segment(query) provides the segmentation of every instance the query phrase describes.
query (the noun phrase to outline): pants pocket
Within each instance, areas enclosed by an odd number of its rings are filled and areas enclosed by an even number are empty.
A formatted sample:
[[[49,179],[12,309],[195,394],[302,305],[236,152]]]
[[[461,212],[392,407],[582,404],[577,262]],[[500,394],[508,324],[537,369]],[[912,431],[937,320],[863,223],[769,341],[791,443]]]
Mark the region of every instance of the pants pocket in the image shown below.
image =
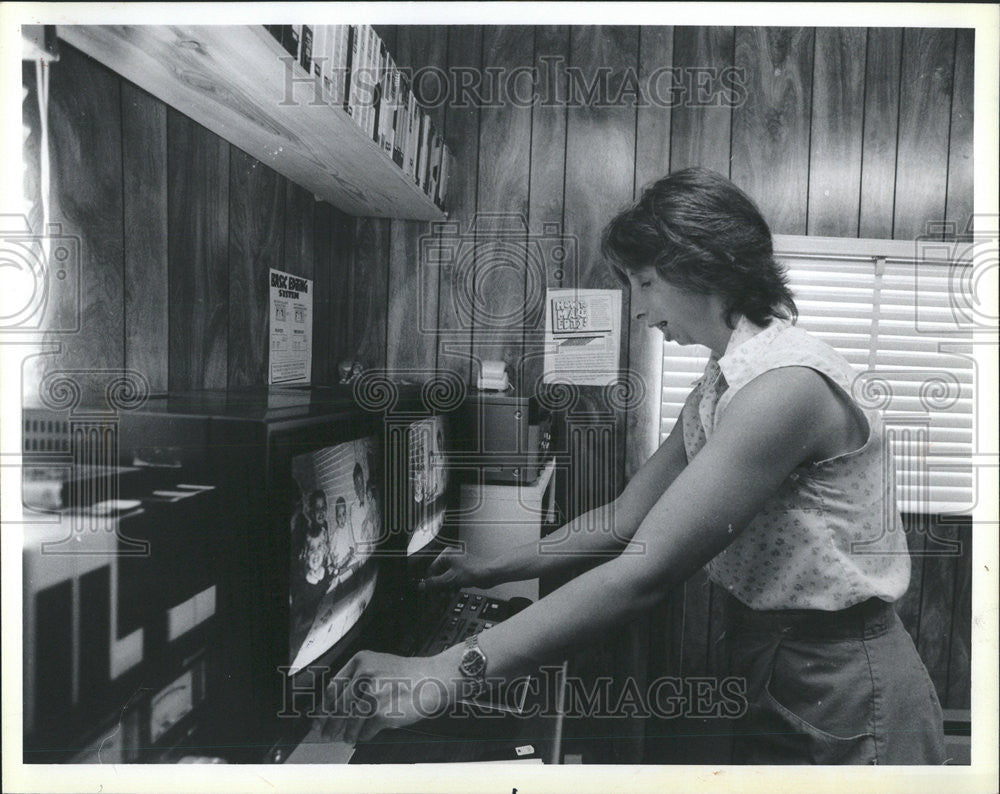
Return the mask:
[[[876,760],[873,704],[873,684],[862,641],[810,643],[783,639],[776,644],[769,666],[761,671],[763,680],[759,684],[748,715],[758,736],[749,736],[754,763],[871,764]]]
[[[873,732],[869,731],[847,736],[841,736],[822,730],[781,704],[766,687],[763,694],[763,706],[778,718],[778,722],[787,726],[788,732],[777,740],[800,758],[802,763],[823,764],[874,764],[876,757],[875,736]]]

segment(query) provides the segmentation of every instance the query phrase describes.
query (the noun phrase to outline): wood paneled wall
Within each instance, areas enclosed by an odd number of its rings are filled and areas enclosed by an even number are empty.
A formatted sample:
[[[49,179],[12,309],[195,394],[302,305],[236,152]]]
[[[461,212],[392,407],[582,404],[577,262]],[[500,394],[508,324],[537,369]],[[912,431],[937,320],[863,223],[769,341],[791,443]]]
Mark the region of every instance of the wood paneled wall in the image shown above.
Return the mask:
[[[51,164],[51,220],[80,239],[82,292],[80,333],[58,337],[60,352],[42,357],[41,371],[89,368],[138,370],[154,391],[267,384],[268,354],[268,269],[273,266],[315,280],[313,380],[319,384],[335,380],[336,362],[345,356],[385,363],[385,273],[381,293],[353,274],[368,265],[363,254],[380,224],[365,227],[282,176],[70,46],[64,44],[60,60],[51,67],[49,119]],[[33,71],[24,71],[32,96],[24,105],[26,123],[30,130],[28,159],[37,158],[37,121]],[[99,393],[84,398],[101,400]]]
[[[572,100],[522,106],[442,102],[430,111],[456,157],[446,224],[349,218],[67,45],[52,70],[50,124],[53,159],[53,219],[82,239],[83,328],[50,363],[142,370],[154,390],[266,383],[267,268],[280,267],[315,280],[314,382],[334,381],[336,362],[349,357],[418,381],[443,368],[473,381],[479,358],[505,358],[522,393],[531,394],[541,372],[542,289],[547,286],[616,287],[599,254],[600,229],[647,184],[666,173],[694,165],[709,166],[734,179],[757,201],[775,233],[912,239],[932,225],[941,235],[963,230],[972,211],[972,31],[929,29],[411,26],[379,29],[401,65],[466,69],[465,74],[533,66]],[[639,625],[624,630],[579,665],[635,675],[716,674],[726,671],[723,601],[699,573]],[[609,404],[601,389],[582,388],[571,414],[579,434],[565,443],[575,457],[560,486],[565,495],[574,476],[580,498],[563,506],[572,515],[613,496],[649,454],[658,416],[658,384],[646,383],[646,400],[624,410]],[[967,674],[968,565],[925,559],[910,591],[921,608],[907,614],[947,706],[968,704]],[[580,728],[607,738],[594,760],[719,762],[721,745],[681,740],[692,724],[638,725],[632,723]],[[736,103],[696,102],[694,82],[679,102],[633,105],[629,88],[671,65]],[[511,217],[523,221],[514,236],[529,241],[557,234],[569,242],[569,261],[531,254],[498,267],[490,246]],[[630,318],[624,293],[622,360],[639,377],[661,341]],[[933,644],[929,622],[954,608],[962,609],[945,652]],[[428,243],[453,246],[461,264],[448,269],[431,264],[421,250]],[[608,89],[588,100],[586,88],[604,73]],[[614,428],[610,447],[586,429],[596,426]]]
[[[473,379],[480,358],[504,358],[527,394],[540,375],[541,286],[616,286],[598,255],[599,230],[646,185],[665,173],[698,163],[727,173],[756,199],[775,232],[907,238],[948,220],[962,230],[972,210],[971,128],[972,32],[948,30],[660,27],[381,27],[400,65],[468,69],[467,73],[535,67],[571,100],[525,106],[440,103],[430,110],[457,158],[447,228],[412,222],[349,218],[69,46],[52,71],[53,218],[83,242],[83,314],[99,319],[62,344],[67,359],[141,369],[155,389],[264,383],[266,376],[265,269],[281,266],[316,280],[315,381],[326,382],[342,357],[410,373],[418,380],[443,367]],[[552,223],[575,244],[575,258],[563,266],[549,260],[496,267],[483,243],[495,238],[498,216],[523,218],[522,238],[544,236]],[[671,65],[688,71],[687,101],[645,104],[601,101]],[[732,105],[692,101],[693,81],[734,66],[741,86]],[[421,240],[440,240],[466,254],[471,272],[443,271],[421,259]],[[622,342],[622,359],[637,365],[656,341],[634,326]],[[615,487],[649,454],[642,443],[630,455],[624,441],[616,446]],[[616,420],[620,435],[644,427],[650,411],[641,407]],[[588,99],[586,91],[603,69],[608,89]]]

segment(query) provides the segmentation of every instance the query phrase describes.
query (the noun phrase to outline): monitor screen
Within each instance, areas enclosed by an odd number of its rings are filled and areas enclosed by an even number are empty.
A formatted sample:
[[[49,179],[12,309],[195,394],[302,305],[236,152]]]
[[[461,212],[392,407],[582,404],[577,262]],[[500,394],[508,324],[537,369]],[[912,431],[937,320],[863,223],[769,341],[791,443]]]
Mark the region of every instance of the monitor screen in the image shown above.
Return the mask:
[[[376,585],[377,568],[373,553],[382,532],[382,504],[377,484],[381,475],[378,441],[370,436],[292,457],[291,466],[294,489],[289,527],[291,535],[289,674],[294,675],[335,645],[359,620],[372,600]]]
[[[438,536],[444,523],[448,485],[448,473],[445,440],[447,436],[446,417],[440,415],[415,422],[408,429],[410,503],[412,532],[407,545],[407,555],[412,555],[424,548]]]

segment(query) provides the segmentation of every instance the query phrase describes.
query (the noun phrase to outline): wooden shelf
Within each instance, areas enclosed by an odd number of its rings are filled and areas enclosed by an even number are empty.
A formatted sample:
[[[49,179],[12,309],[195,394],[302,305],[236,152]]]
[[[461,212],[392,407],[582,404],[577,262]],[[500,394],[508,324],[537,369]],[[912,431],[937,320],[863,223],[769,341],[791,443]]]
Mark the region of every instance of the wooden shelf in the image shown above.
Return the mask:
[[[446,216],[356,124],[343,108],[316,99],[318,78],[309,75],[296,63],[292,66],[296,80],[290,104],[287,99],[287,53],[262,26],[58,26],[59,37],[300,185],[351,215],[437,221]]]

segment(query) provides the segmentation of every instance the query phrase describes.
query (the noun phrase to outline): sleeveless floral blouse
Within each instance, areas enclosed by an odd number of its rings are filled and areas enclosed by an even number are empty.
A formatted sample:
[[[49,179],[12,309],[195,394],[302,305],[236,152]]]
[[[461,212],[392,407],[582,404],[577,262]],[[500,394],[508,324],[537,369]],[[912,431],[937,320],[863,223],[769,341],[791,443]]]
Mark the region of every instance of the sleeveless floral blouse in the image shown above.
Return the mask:
[[[911,562],[895,499],[893,462],[883,436],[881,416],[875,411],[859,409],[868,423],[868,438],[860,448],[834,458],[798,466],[739,536],[706,566],[711,579],[753,609],[843,609],[874,596],[893,602],[907,590]],[[831,347],[788,322],[776,319],[763,329],[741,317],[722,358],[712,357],[683,407],[681,418],[686,453],[689,460],[701,449],[738,390],[769,369],[804,365],[818,372],[850,397],[854,373],[849,363]]]

